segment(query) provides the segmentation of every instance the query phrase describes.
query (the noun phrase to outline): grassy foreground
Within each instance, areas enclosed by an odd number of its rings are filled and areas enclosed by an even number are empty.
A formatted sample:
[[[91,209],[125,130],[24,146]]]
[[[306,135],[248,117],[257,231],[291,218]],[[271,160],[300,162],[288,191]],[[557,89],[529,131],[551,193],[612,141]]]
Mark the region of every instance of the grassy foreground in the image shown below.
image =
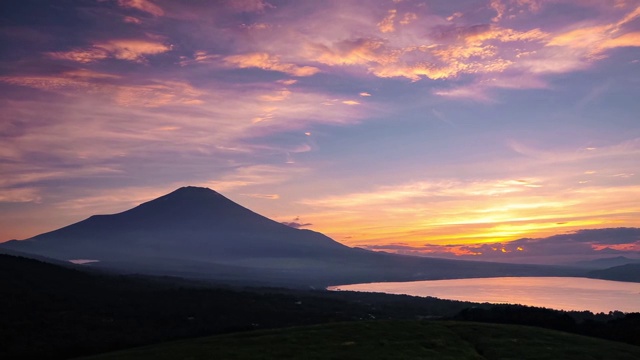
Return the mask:
[[[640,347],[554,331],[522,326],[443,321],[372,321],[368,322],[354,322],[273,330],[249,332],[179,341],[89,357],[84,359],[100,360],[152,359],[156,360],[183,359],[195,360],[206,359],[409,359],[564,359],[610,359],[614,360],[640,359]]]

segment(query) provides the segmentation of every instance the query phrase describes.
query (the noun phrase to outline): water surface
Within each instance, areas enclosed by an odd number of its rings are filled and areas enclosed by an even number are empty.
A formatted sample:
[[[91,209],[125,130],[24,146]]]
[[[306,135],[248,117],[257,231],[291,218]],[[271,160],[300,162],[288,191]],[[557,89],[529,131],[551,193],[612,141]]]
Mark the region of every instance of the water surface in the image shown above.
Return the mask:
[[[334,286],[328,290],[342,290],[372,292],[380,292],[392,294],[403,294],[417,296],[430,296],[440,298],[485,303],[510,303],[564,310],[575,310],[579,311],[588,310],[594,312],[607,312],[617,310],[625,312],[640,312],[640,283],[621,282],[583,278],[563,277],[500,277],[496,278],[486,278],[399,282],[370,283]]]

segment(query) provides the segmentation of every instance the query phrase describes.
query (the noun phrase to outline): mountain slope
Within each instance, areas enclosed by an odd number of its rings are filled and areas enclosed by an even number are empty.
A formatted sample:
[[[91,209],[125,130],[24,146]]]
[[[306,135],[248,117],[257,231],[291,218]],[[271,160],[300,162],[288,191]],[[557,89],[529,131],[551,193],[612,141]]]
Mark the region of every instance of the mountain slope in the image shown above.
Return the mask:
[[[596,270],[589,272],[589,276],[600,279],[619,281],[640,282],[640,263],[635,263],[633,264],[628,264],[622,265],[600,270]]]
[[[188,337],[201,336],[245,330],[295,326],[338,321],[348,321],[368,317],[371,313],[377,318],[414,318],[416,314],[450,316],[471,305],[463,302],[383,295],[314,291],[280,290],[256,288],[215,287],[209,284],[178,279],[134,276],[113,276],[70,264],[64,267],[26,258],[0,254],[0,355],[0,359],[63,359]]]
[[[112,215],[97,215],[72,225],[22,241],[12,241],[2,245],[6,248],[62,259],[77,259],[120,260],[129,256],[185,258],[194,259],[222,259],[245,257],[293,256],[297,257],[326,256],[348,248],[319,233],[291,228],[255,213],[235,203],[216,192],[207,188],[185,187],[124,212]]]
[[[623,265],[630,264],[640,264],[640,259],[633,259],[623,256],[619,256],[615,257],[610,257],[591,260],[581,261],[575,262],[569,265],[593,269],[604,269]]]
[[[194,278],[209,278],[236,283],[315,286],[361,282],[418,280],[467,277],[548,275],[561,276],[581,275],[581,271],[557,267],[461,261],[416,257],[374,252],[345,246],[317,232],[291,228],[255,213],[235,203],[216,192],[207,188],[185,187],[121,213],[95,216],[69,226],[25,240],[0,244],[1,248],[63,260],[80,259],[100,260],[90,266],[144,274],[171,275]]]
[[[354,322],[225,335],[174,342],[90,357],[85,359],[100,360],[152,359],[157,360],[182,358],[201,359],[328,359],[485,359],[538,359],[609,359],[613,360],[636,359],[640,356],[640,348],[635,346],[543,329],[521,326],[454,322],[446,321],[378,321],[374,322]]]

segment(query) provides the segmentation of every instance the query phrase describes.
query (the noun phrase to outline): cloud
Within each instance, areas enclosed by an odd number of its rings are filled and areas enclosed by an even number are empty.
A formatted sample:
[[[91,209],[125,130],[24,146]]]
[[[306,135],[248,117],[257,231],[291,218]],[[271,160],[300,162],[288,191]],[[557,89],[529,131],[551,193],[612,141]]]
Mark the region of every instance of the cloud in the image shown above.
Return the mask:
[[[16,203],[39,202],[41,199],[40,190],[36,188],[5,188],[3,187],[0,193],[0,203]]]
[[[46,54],[51,58],[61,60],[66,60],[73,61],[85,64],[110,58],[125,60],[141,63],[145,63],[148,55],[155,55],[167,52],[171,50],[171,46],[158,42],[145,40],[125,39],[119,40],[111,40],[104,42],[94,44],[91,48],[81,49],[75,49],[64,52],[50,52]]]
[[[556,149],[555,150],[543,149],[530,146],[522,142],[510,140],[507,145],[515,152],[531,159],[536,159],[546,164],[551,163],[564,163],[587,160],[604,159],[612,157],[633,157],[640,154],[640,138],[632,138],[621,142],[605,145],[598,148],[591,147],[583,148],[578,150],[572,149],[564,151]]]
[[[205,186],[209,187],[217,191],[227,191],[259,185],[281,183],[298,173],[306,171],[304,168],[291,169],[290,167],[285,167],[266,165],[249,165],[235,168],[230,174],[223,176],[216,180],[208,181]]]
[[[492,9],[497,13],[491,20],[494,22],[499,22],[505,18],[512,19],[523,13],[530,12],[538,12],[542,6],[543,2],[542,0],[491,0],[489,6]]]
[[[566,263],[579,260],[599,258],[614,254],[624,254],[640,257],[640,228],[604,228],[602,229],[581,229],[570,233],[555,235],[543,238],[524,238],[508,242],[501,242],[467,245],[436,245],[432,244],[416,245],[404,243],[394,243],[378,245],[366,245],[362,247],[372,250],[426,256],[434,256],[450,258],[526,263],[541,263],[545,264]]]
[[[145,62],[145,56],[160,54],[171,50],[171,46],[156,42],[144,40],[130,40],[126,39],[124,40],[111,40],[104,43],[97,44],[96,47],[104,49],[113,57],[117,59],[126,60],[137,62]]]
[[[151,14],[155,16],[163,16],[164,12],[162,8],[152,2],[148,0],[118,0],[118,4],[122,7],[127,8],[131,8],[135,9]]]
[[[405,13],[402,19],[399,23],[402,25],[407,25],[418,19],[418,18],[417,14],[409,12],[407,13]]]
[[[385,46],[385,40],[373,37],[369,38],[364,38],[360,38],[344,40],[329,45],[319,44],[311,44],[310,48],[314,54],[315,60],[324,64],[335,66],[342,65],[392,64],[398,61],[399,51],[390,49]]]
[[[228,56],[223,59],[229,65],[239,68],[251,68],[253,67],[267,70],[283,72],[293,76],[304,77],[314,75],[320,71],[318,68],[310,66],[300,66],[290,63],[281,63],[277,56],[272,56],[267,53],[250,53],[246,54]]]
[[[55,75],[40,75],[12,76],[0,77],[0,81],[5,83],[38,89],[56,91],[60,90],[65,91],[69,89],[74,90],[80,89],[95,88],[97,84],[104,82],[108,82],[114,79],[119,79],[120,77],[116,75],[105,74],[82,69],[70,71]]]
[[[123,19],[124,22],[127,23],[138,24],[138,25],[142,23],[143,22],[139,19],[131,16],[125,16]]]
[[[290,227],[298,229],[304,227],[310,226],[314,224],[308,223],[289,222],[283,222],[281,223]]]
[[[293,221],[287,222],[281,222],[282,224],[298,229],[303,227],[307,227],[312,225],[314,224],[300,222],[300,217],[297,217],[292,220]]]
[[[306,205],[336,208],[358,206],[375,206],[388,205],[414,198],[439,197],[476,196],[480,197],[522,192],[532,189],[542,187],[537,179],[520,179],[484,180],[464,182],[452,179],[435,182],[417,182],[393,186],[384,186],[370,192],[355,193],[318,199],[311,199],[301,200]]]
[[[473,85],[456,87],[451,89],[446,89],[437,90],[433,91],[434,94],[440,96],[448,98],[459,99],[469,99],[474,100],[480,102],[490,103],[495,101],[487,92],[487,88],[474,84]]]
[[[171,104],[194,105],[203,104],[199,98],[203,93],[186,83],[173,81],[159,81],[142,84],[131,84],[121,76],[97,72],[84,69],[79,69],[56,74],[41,76],[30,76],[0,77],[1,82],[38,89],[78,96],[87,95],[87,91],[93,95],[103,95],[120,105],[127,106],[159,107]]]
[[[149,186],[128,186],[120,188],[110,188],[92,192],[85,193],[81,192],[76,194],[72,197],[55,204],[56,209],[76,214],[86,215],[87,213],[96,214],[114,213],[127,210],[132,207],[159,197],[181,186],[181,184],[174,183],[160,188]]]
[[[63,52],[52,52],[48,53],[49,57],[60,60],[64,60],[73,61],[81,63],[88,63],[96,61],[105,59],[109,57],[109,53],[105,49],[99,48],[90,48],[88,49],[79,49]]]
[[[45,201],[67,181],[79,188],[114,182],[125,186],[142,183],[159,189],[163,184],[192,181],[253,195],[288,194],[289,199],[305,199],[291,209],[338,238],[350,235],[352,245],[369,241],[403,242],[409,244],[510,240],[527,235],[546,237],[555,226],[567,231],[586,227],[636,224],[639,209],[631,194],[638,192],[638,140],[633,138],[630,95],[633,76],[619,82],[619,71],[633,72],[631,48],[638,45],[638,2],[486,0],[475,5],[452,3],[434,7],[406,1],[370,7],[359,1],[311,3],[293,2],[270,4],[264,1],[174,2],[152,1],[88,2],[82,11],[73,5],[57,7],[60,26],[53,27],[39,15],[22,18],[22,25],[0,31],[13,50],[4,62],[0,122],[0,155],[10,183],[1,188],[35,188]],[[424,142],[393,145],[413,131],[398,130],[399,137],[377,137],[392,121],[417,127],[420,115],[431,121],[442,114],[456,127],[435,123],[433,129],[424,132]],[[555,110],[585,96],[573,81],[598,81],[605,76],[612,82],[607,91],[572,114],[551,114],[545,119],[538,112]],[[326,178],[327,174],[346,179],[339,185]],[[365,153],[381,163],[380,167],[363,160]],[[520,122],[535,123],[524,136]],[[600,111],[586,112],[613,96]],[[540,105],[529,109],[522,105],[534,100]],[[608,73],[617,62],[627,67]],[[12,199],[33,199],[27,192]],[[254,199],[247,195],[248,202],[277,204]],[[561,143],[548,137],[565,135]],[[342,138],[345,125],[352,136]],[[64,24],[84,24],[81,30]],[[460,100],[484,102],[481,106]],[[516,180],[528,180],[532,188]]]
[[[386,33],[395,31],[394,20],[396,16],[397,10],[393,9],[389,10],[387,16],[383,19],[377,24],[379,29],[382,33]]]
[[[491,20],[494,22],[500,21],[504,15],[505,11],[506,11],[506,7],[501,0],[491,0],[490,5],[491,8],[496,11],[496,16]]]
[[[360,103],[360,102],[353,100],[346,100],[342,101],[343,104],[350,105],[359,105]]]
[[[170,104],[178,104],[190,106],[204,104],[200,97],[204,94],[187,83],[171,81],[166,81],[148,84],[118,86],[114,88],[115,94],[114,101],[118,104],[125,106],[133,106],[156,107],[164,106]]]
[[[544,241],[553,242],[571,242],[588,243],[594,245],[607,245],[634,244],[640,242],[640,229],[636,228],[605,228],[601,229],[583,229],[567,234],[562,234],[549,237],[544,239]]]
[[[281,197],[277,194],[257,194],[253,193],[255,194],[242,194],[242,195],[254,198],[261,199],[276,200],[280,198]]]

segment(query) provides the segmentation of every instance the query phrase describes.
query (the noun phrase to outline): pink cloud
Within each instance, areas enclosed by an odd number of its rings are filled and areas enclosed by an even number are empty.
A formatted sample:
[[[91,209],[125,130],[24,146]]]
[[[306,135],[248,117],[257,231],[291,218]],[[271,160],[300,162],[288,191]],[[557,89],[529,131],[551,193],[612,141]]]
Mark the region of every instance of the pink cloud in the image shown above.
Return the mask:
[[[118,0],[118,4],[122,7],[127,8],[132,8],[151,14],[155,16],[163,16],[164,12],[162,8],[152,2],[148,0]]]
[[[229,65],[240,68],[252,68],[252,67],[275,71],[283,72],[293,76],[304,77],[314,75],[320,71],[317,67],[307,66],[300,66],[290,63],[282,63],[277,56],[272,56],[266,53],[248,53],[250,54],[234,55],[225,57],[224,60]]]
[[[382,33],[386,33],[395,31],[394,21],[396,16],[397,10],[393,9],[389,10],[387,16],[384,18],[377,24],[379,29]]]
[[[171,50],[171,46],[157,42],[144,40],[128,40],[112,40],[102,43],[97,44],[96,47],[104,49],[112,56],[117,59],[126,60],[137,62],[143,62],[146,60],[144,56],[160,54]]]
[[[624,255],[640,258],[640,228],[609,228],[607,229],[585,229],[543,238],[524,238],[508,242],[493,242],[480,244],[462,245],[435,245],[431,244],[417,245],[405,243],[394,243],[378,245],[368,245],[363,247],[373,250],[423,256],[435,256],[449,258],[506,262],[551,264],[556,263],[566,263],[574,261],[599,258],[607,256],[626,254]]]
[[[142,23],[143,22],[139,19],[131,16],[125,16],[123,19],[124,22],[127,23],[138,24],[138,25]]]
[[[146,56],[160,54],[171,50],[171,46],[159,42],[144,40],[124,39],[112,40],[94,44],[92,47],[84,49],[75,49],[64,52],[50,52],[46,54],[51,58],[61,60],[67,60],[82,63],[89,63],[102,60],[109,58],[113,58],[141,63],[146,62]]]
[[[51,58],[61,60],[66,60],[73,61],[81,63],[88,63],[100,60],[103,60],[109,57],[108,52],[104,49],[96,47],[95,48],[83,49],[79,49],[63,52],[53,52],[47,53]]]

